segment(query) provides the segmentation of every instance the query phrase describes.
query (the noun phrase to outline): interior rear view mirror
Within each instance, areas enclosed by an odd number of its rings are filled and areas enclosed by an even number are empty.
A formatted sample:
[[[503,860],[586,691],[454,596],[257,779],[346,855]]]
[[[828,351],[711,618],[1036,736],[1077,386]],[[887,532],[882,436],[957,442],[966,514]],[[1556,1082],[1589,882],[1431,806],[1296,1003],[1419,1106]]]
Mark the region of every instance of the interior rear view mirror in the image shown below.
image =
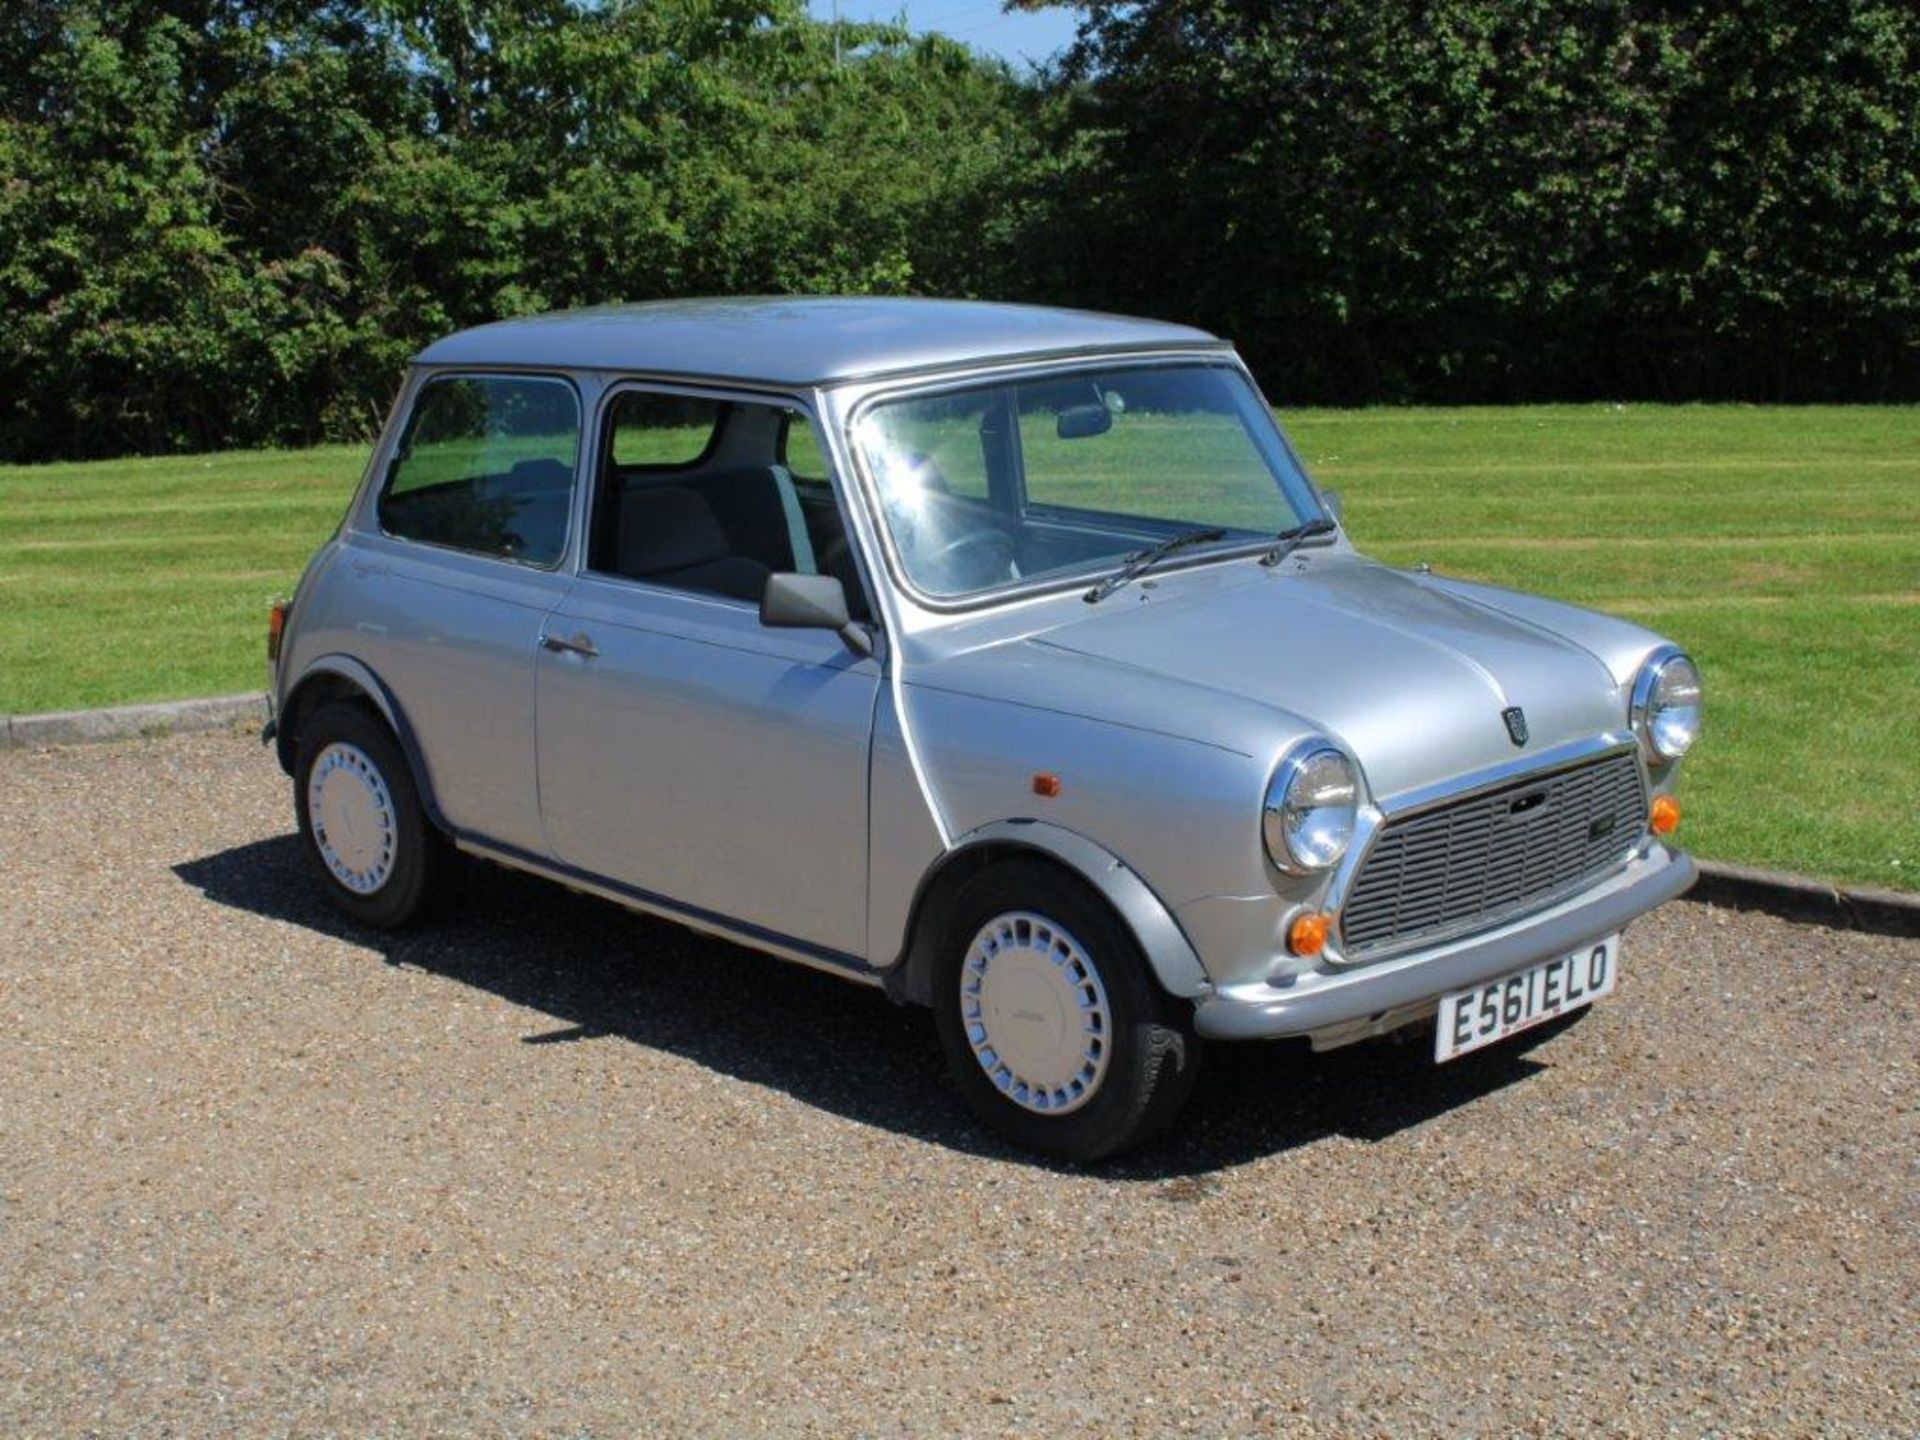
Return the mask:
[[[1104,434],[1112,428],[1113,416],[1106,404],[1097,402],[1069,407],[1059,412],[1056,423],[1057,437],[1064,440],[1084,438]]]

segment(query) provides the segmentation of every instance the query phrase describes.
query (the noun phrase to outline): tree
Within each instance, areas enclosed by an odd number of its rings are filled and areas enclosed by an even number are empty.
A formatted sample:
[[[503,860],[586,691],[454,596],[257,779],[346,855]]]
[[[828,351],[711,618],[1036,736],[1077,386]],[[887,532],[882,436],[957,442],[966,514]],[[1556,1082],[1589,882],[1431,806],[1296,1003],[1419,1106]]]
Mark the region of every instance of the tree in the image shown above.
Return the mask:
[[[306,440],[364,433],[381,412],[408,355],[455,327],[539,309],[691,292],[981,290],[1001,283],[989,237],[1032,151],[1031,98],[1006,70],[942,39],[913,40],[894,26],[842,26],[842,64],[828,28],[808,20],[801,0],[391,0],[311,6],[216,0],[39,0],[0,17],[0,56],[19,62],[0,75],[0,452],[20,458]]]
[[[1426,0],[1410,6],[1359,6],[1342,0],[1092,0],[1058,81],[1064,97],[1055,147],[1075,158],[1051,177],[1042,213],[1074,216],[1071,245],[1048,245],[1065,227],[1036,227],[1037,286],[1087,302],[1199,320],[1238,338],[1273,385],[1291,399],[1524,398],[1585,395],[1855,397],[1920,394],[1915,347],[1920,234],[1920,11],[1878,0],[1757,0],[1706,8],[1598,0]]]

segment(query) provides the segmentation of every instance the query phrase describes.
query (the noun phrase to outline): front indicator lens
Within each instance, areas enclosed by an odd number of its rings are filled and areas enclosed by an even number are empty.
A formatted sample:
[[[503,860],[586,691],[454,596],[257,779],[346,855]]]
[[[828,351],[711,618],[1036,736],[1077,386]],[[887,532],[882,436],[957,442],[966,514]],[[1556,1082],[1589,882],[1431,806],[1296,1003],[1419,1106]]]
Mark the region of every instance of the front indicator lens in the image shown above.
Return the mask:
[[[1294,956],[1309,958],[1319,955],[1327,943],[1331,926],[1331,917],[1322,913],[1305,913],[1295,917],[1287,930],[1287,948]]]
[[[1270,783],[1263,811],[1262,828],[1267,851],[1274,864],[1295,874],[1325,871],[1340,862],[1352,841],[1358,818],[1360,786],[1357,770],[1346,755],[1326,741],[1311,741],[1296,748],[1282,761]]]
[[[1649,827],[1653,834],[1660,837],[1670,836],[1677,830],[1681,817],[1681,807],[1672,796],[1663,794],[1655,797],[1650,808]]]

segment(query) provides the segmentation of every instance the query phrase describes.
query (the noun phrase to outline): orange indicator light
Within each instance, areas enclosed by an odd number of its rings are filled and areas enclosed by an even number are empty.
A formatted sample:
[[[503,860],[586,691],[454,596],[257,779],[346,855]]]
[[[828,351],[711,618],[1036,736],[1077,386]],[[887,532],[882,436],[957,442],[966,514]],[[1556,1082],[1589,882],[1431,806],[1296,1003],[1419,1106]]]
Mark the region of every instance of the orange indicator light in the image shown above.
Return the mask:
[[[1059,775],[1043,772],[1032,775],[1031,787],[1034,794],[1044,798],[1054,798],[1060,795],[1062,787]]]
[[[1290,952],[1296,956],[1309,957],[1316,956],[1323,950],[1329,935],[1331,917],[1322,913],[1306,913],[1297,916],[1289,926],[1287,934],[1287,945]]]
[[[1670,835],[1677,829],[1681,818],[1681,807],[1673,797],[1664,794],[1655,797],[1650,810],[1649,825],[1653,834],[1663,837]]]
[[[280,653],[287,608],[286,601],[275,601],[270,609],[267,645],[267,654],[269,661],[277,661]]]

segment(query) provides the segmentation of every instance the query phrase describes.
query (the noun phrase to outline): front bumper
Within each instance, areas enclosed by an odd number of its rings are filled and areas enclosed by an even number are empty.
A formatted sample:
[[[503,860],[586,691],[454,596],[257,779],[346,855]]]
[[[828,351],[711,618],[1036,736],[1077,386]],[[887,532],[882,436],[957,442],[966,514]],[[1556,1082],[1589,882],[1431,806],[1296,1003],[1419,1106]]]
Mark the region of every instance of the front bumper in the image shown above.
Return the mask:
[[[1687,891],[1698,873],[1691,857],[1656,845],[1608,879],[1553,907],[1488,931],[1388,960],[1339,971],[1315,971],[1286,983],[1250,982],[1219,988],[1196,1004],[1195,1027],[1202,1036],[1219,1039],[1248,1039],[1302,1036],[1352,1038],[1417,1017],[1419,1009],[1447,994],[1574,950],[1615,931],[1660,904]]]

